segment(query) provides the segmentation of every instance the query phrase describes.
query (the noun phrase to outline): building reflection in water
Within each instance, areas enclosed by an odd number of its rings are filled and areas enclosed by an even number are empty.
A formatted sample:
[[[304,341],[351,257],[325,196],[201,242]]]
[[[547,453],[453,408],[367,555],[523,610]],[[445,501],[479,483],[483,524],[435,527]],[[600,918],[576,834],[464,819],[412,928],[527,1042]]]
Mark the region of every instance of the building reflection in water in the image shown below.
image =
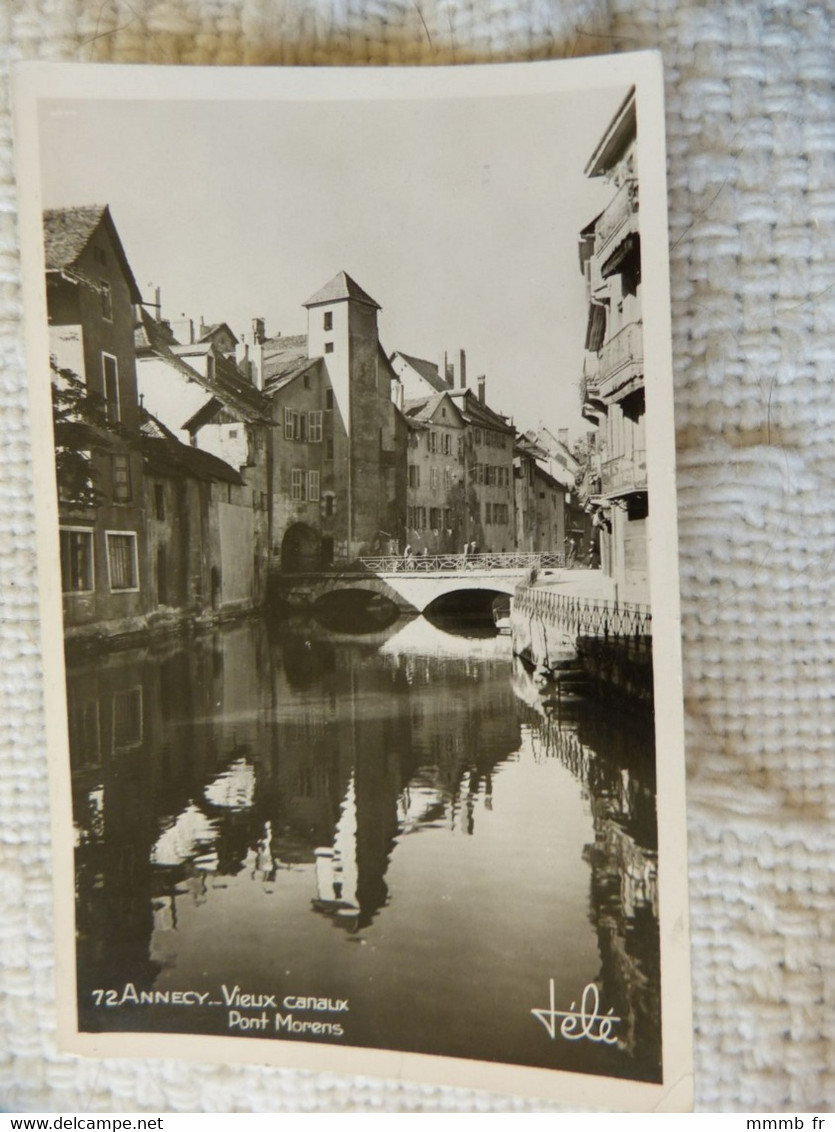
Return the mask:
[[[594,834],[578,858],[562,866],[589,873],[588,916],[597,938],[601,999],[625,1020],[619,1035],[622,1059],[603,1070],[624,1075],[657,1077],[659,1061],[659,987],[652,729],[634,722],[623,728],[578,701],[547,702],[509,651],[506,638],[456,639],[418,619],[357,639],[339,637],[310,622],[283,623],[275,632],[254,621],[193,640],[70,661],[68,686],[74,812],[76,821],[78,965],[81,1025],[86,1029],[127,1028],[140,1023],[92,1010],[88,991],[103,986],[150,989],[172,969],[194,986],[200,972],[186,969],[195,948],[190,925],[214,923],[229,889],[246,883],[264,899],[285,902],[287,924],[298,891],[307,892],[308,912],[359,940],[405,895],[390,888],[392,862],[407,845],[426,846],[425,888],[440,884],[431,835],[468,839],[483,856],[484,883],[496,872],[490,841],[494,804],[502,817],[502,784],[523,750],[565,767],[576,782]],[[216,927],[236,940],[246,927],[220,918]],[[374,1028],[351,1036],[357,1044],[375,1045]],[[538,1064],[544,1053],[519,1050],[518,1060]],[[501,909],[507,895],[486,888]],[[460,939],[440,940],[438,947],[460,947]],[[297,947],[307,947],[303,920]]]

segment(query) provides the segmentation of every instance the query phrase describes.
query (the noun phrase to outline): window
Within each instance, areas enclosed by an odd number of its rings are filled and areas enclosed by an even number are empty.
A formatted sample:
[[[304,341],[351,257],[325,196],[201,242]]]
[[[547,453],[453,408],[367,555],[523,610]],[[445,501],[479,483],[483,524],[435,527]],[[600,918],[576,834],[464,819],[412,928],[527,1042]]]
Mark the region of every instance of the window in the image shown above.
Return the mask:
[[[303,469],[292,469],[291,474],[291,498],[297,501],[304,500],[305,496],[304,492],[305,478],[305,474]]]
[[[333,408],[334,400],[333,389],[326,389],[326,397],[325,406],[326,410],[332,410]]]
[[[494,485],[496,477],[495,476],[496,469],[490,465],[484,465],[484,481],[486,485]]]
[[[439,528],[441,524],[441,512],[439,508],[432,507],[434,508],[430,508],[430,516],[429,521],[430,527],[434,530]]]
[[[228,432],[228,439],[236,439],[238,436],[238,428],[230,428]]]
[[[135,591],[139,589],[136,546],[136,534],[132,532],[106,532],[108,571],[111,591]]]
[[[130,502],[132,495],[131,486],[130,463],[129,456],[125,454],[118,454],[112,456],[112,472],[113,498],[115,502],[120,503]]]
[[[437,444],[438,436],[434,431],[430,431],[428,435],[428,448],[430,453],[436,453],[438,449]]]
[[[489,501],[484,504],[485,510],[485,525],[489,525],[492,524],[492,505]]]
[[[482,431],[478,428],[474,428],[474,442],[479,445],[482,441]]]
[[[308,439],[310,443],[321,443],[322,439],[322,430],[323,414],[321,410],[311,411],[308,415]]]
[[[111,424],[117,424],[121,421],[118,380],[118,365],[116,357],[103,352],[102,357],[104,396],[107,421]]]
[[[303,378],[303,385],[306,390],[310,388],[310,378],[309,374],[305,374]]]
[[[330,311],[325,311],[323,319],[323,328],[325,331],[329,331],[333,329],[333,313]]]
[[[450,529],[452,528],[452,513],[451,509],[446,508],[443,512],[443,524],[445,528]]]
[[[335,499],[334,501],[334,495],[330,494],[325,497],[325,515],[331,518],[334,514]]]
[[[415,507],[415,528],[420,530],[425,528],[426,522],[426,509],[423,507]]]
[[[328,438],[325,443],[325,458],[328,460],[333,460],[334,456],[334,443],[332,438]]]
[[[414,528],[414,508],[411,506],[407,506],[407,528]]]
[[[329,354],[333,353],[334,349],[334,342],[326,342],[324,348],[325,354]]]
[[[446,466],[444,469],[444,487],[449,488],[452,484],[453,481],[452,470],[450,467]]]
[[[304,413],[294,413],[294,439],[305,443],[307,439],[307,415]]]
[[[409,433],[408,442],[410,448],[417,448],[419,444],[419,436],[417,432],[413,431]]]
[[[420,468],[416,465],[409,465],[408,474],[408,486],[411,488],[419,488],[420,484]]]
[[[430,470],[430,489],[435,490],[439,489],[440,470],[433,466]]]
[[[164,485],[160,483],[155,483],[154,488],[155,513],[156,519],[161,521],[165,519],[165,498]]]
[[[284,438],[291,441],[294,437],[293,410],[287,406],[284,410]]]
[[[451,455],[452,449],[452,436],[448,433],[443,434],[443,455]]]
[[[63,593],[85,593],[92,592],[94,588],[93,555],[93,533],[91,529],[75,528],[60,528],[60,552]]]
[[[320,498],[320,472],[317,470],[312,470],[308,472],[308,489],[307,496],[310,501],[318,501]]]
[[[102,279],[100,283],[101,316],[108,321],[112,321],[112,298],[110,285],[107,281]]]

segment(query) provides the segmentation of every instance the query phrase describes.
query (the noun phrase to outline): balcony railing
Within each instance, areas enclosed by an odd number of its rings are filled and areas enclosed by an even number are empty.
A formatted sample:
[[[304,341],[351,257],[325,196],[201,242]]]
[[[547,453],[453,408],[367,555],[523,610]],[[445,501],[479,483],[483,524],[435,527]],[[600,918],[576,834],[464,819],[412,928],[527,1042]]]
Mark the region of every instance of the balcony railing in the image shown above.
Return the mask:
[[[641,321],[628,323],[613,337],[603,344],[599,357],[599,385],[629,367],[643,366],[643,327]]]
[[[602,468],[602,491],[606,496],[620,492],[642,491],[647,489],[646,450],[635,450],[634,452],[616,457],[605,462]]]
[[[604,211],[597,224],[595,232],[595,254],[599,255],[604,252],[623,228],[625,233],[636,230],[638,206],[638,181],[633,178],[625,181]]]

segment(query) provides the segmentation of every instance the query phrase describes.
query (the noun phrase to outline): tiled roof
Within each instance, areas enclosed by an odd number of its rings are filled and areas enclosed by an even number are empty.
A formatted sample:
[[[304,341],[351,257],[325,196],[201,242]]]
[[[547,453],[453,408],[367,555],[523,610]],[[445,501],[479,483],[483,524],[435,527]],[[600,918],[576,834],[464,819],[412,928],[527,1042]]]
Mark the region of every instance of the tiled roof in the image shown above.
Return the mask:
[[[225,330],[230,336],[234,343],[238,341],[237,337],[226,322],[219,322],[213,324],[201,326],[201,332],[199,338],[199,342],[208,342],[219,330]]]
[[[183,377],[200,385],[210,394],[218,397],[225,406],[248,421],[267,420],[270,412],[265,397],[239,373],[236,366],[229,360],[221,356],[215,356],[214,377],[209,377],[200,373],[179,356],[180,347],[170,345],[163,327],[143,309],[141,315],[143,329],[150,345],[143,353],[151,353],[166,361]]]
[[[431,422],[440,406],[450,391],[447,390],[421,398],[405,399],[403,411],[405,416],[411,421]],[[453,402],[453,406],[456,410],[456,418],[460,420],[457,409]]]
[[[350,300],[368,305],[376,309],[381,309],[378,303],[372,298],[345,272],[341,271],[302,305],[308,307],[339,301]]]
[[[441,378],[437,365],[428,360],[408,355],[400,351],[396,351],[392,356],[392,360],[396,357],[400,357],[410,366],[438,393],[452,388]]]
[[[141,296],[107,205],[89,205],[45,210],[43,216],[45,263],[47,272],[67,270],[73,266],[81,256],[94,233],[103,222],[107,228],[116,254],[130,289],[133,302],[141,303]]]
[[[464,390],[448,390],[448,395],[451,397],[464,418],[475,425],[496,429],[502,431],[514,431],[512,427],[505,418],[493,410],[487,405],[480,402],[470,389]]]
[[[300,365],[310,360],[307,353],[307,335],[297,335],[267,339],[263,345],[263,354],[264,384],[293,375],[298,370]]]
[[[178,476],[187,475],[206,481],[220,481],[239,485],[243,482],[239,473],[226,462],[211,454],[182,443],[155,417],[143,409],[141,423],[140,447],[149,467],[158,473]]]

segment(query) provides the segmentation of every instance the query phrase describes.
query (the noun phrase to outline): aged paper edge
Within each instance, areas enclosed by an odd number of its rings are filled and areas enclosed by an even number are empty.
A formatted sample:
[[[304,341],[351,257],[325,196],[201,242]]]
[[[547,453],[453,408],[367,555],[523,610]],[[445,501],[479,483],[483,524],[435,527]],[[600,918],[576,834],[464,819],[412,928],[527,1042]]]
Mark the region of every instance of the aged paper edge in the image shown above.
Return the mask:
[[[645,377],[647,392],[647,458],[650,489],[649,556],[653,617],[659,867],[663,1084],[658,1085],[551,1070],[391,1051],[267,1040],[166,1034],[82,1034],[77,1030],[73,889],[72,821],[54,460],[49,387],[29,380],[53,858],[58,1036],[60,1048],[89,1057],[185,1058],[344,1072],[540,1097],[579,1107],[681,1111],[692,1107],[692,1048],[679,588],[662,66],[659,53],[638,53],[571,61],[436,68],[217,68],[157,67],[137,66],[30,63],[18,65],[14,74],[15,136],[27,360],[32,375],[48,354],[39,160],[38,103],[41,98],[238,100],[244,101],[471,98],[566,92],[634,83],[638,116]]]

